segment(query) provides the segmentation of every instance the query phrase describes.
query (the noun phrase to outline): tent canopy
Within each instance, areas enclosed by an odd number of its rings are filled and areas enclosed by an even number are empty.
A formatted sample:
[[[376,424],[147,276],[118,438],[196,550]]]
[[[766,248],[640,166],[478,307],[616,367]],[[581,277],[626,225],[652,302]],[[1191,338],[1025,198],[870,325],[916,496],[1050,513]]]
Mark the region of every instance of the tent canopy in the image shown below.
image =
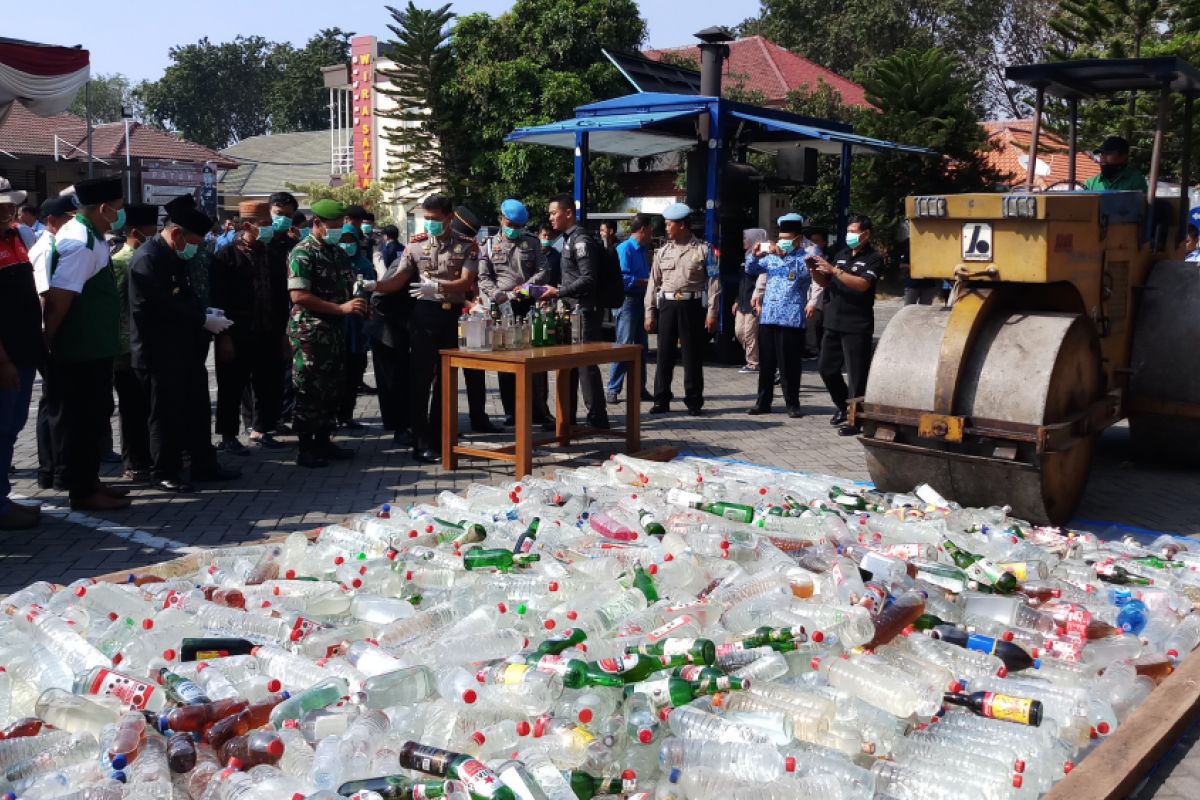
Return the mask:
[[[5,117],[12,103],[19,100],[38,116],[51,116],[67,110],[90,77],[89,51],[80,48],[52,46],[11,39],[0,38],[0,121]]]
[[[1006,68],[1006,77],[1017,83],[1045,90],[1048,94],[1066,99],[1104,96],[1130,91],[1156,91],[1164,87],[1176,93],[1200,94],[1200,70],[1180,58],[1171,56],[1133,59],[1087,59],[1013,66]]]

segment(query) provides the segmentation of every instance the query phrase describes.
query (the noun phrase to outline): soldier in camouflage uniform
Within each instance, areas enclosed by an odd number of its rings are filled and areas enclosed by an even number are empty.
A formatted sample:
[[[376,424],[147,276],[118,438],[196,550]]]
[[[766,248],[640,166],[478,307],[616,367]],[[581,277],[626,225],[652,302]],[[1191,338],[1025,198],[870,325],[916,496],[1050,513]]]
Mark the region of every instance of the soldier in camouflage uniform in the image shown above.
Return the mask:
[[[345,380],[346,345],[342,318],[349,315],[367,316],[369,308],[362,298],[352,298],[354,277],[348,257],[337,242],[345,212],[344,204],[331,200],[320,200],[311,207],[314,215],[310,234],[290,252],[288,286],[293,307],[287,332],[293,349],[293,382],[296,394],[293,428],[300,437],[297,465],[305,467],[327,466],[329,459],[352,458],[352,451],[335,446],[331,441]]]

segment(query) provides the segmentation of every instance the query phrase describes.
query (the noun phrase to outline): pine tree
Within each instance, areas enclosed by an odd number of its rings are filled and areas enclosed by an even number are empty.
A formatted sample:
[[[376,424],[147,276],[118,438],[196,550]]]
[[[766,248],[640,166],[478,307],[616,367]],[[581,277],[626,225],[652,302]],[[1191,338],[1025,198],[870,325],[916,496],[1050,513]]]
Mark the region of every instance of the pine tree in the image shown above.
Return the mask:
[[[446,189],[449,179],[443,144],[438,132],[443,124],[438,92],[450,73],[449,24],[454,17],[449,4],[430,10],[417,8],[411,0],[403,10],[386,6],[395,23],[387,25],[396,38],[385,46],[385,56],[394,62],[394,69],[379,70],[379,75],[389,81],[388,88],[379,87],[379,91],[393,100],[398,108],[379,115],[399,122],[385,134],[393,167],[382,177],[386,180],[424,190]]]

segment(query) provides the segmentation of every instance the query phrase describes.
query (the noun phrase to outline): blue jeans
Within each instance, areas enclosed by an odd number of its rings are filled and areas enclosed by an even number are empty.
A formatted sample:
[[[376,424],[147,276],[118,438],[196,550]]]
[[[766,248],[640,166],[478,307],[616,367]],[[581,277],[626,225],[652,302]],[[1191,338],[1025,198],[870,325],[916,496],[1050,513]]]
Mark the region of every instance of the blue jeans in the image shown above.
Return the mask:
[[[616,343],[621,344],[641,344],[643,349],[641,364],[641,385],[646,391],[646,360],[648,352],[648,335],[645,330],[644,295],[626,297],[621,307],[614,312],[616,324]],[[612,365],[606,392],[619,395],[623,385],[627,367],[625,363],[616,363]]]
[[[9,473],[12,462],[15,442],[27,419],[30,404],[35,371],[33,367],[17,367],[19,382],[18,388],[10,390],[0,390],[0,513],[7,513],[11,502],[8,498],[11,488]]]

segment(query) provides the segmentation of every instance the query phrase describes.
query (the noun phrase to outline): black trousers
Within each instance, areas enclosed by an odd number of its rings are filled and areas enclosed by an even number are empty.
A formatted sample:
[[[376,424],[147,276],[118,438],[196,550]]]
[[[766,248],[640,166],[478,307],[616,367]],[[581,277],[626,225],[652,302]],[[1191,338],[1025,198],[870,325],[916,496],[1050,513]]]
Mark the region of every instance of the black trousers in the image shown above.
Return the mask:
[[[409,404],[408,397],[410,389],[407,372],[408,366],[408,335],[406,329],[401,337],[397,336],[396,331],[392,331],[392,340],[397,346],[388,345],[378,338],[372,338],[371,350],[382,423],[385,431],[406,431],[409,427]]]
[[[410,408],[409,417],[418,449],[440,449],[441,437],[441,367],[439,350],[457,346],[457,326],[462,306],[454,304],[445,310],[439,302],[418,300],[414,302],[410,325],[410,352],[408,373],[410,377]]]
[[[125,471],[143,471],[151,469],[152,461],[150,450],[149,425],[149,400],[143,385],[131,367],[117,367],[114,371],[114,385],[118,399],[121,450]]]
[[[463,372],[468,404],[469,419],[471,420],[473,427],[484,423],[491,424],[486,409],[486,393],[485,372],[477,369],[464,369]]]
[[[588,421],[592,423],[608,423],[604,381],[598,366],[592,365],[584,368],[582,372],[577,369],[571,369],[571,392],[570,415],[572,422],[577,417],[578,399],[581,387]],[[603,340],[603,313],[602,309],[582,307],[582,329],[581,342],[599,342]],[[573,309],[577,304],[572,301],[570,304]]]
[[[362,384],[368,363],[368,353],[346,353],[345,384],[337,416],[339,422],[348,422],[353,419],[359,386]]]
[[[818,369],[833,402],[838,409],[846,410],[849,397],[863,397],[865,391],[872,352],[872,331],[860,333],[847,333],[826,328],[818,360]],[[849,385],[843,378],[843,368],[848,373]]]
[[[656,405],[667,405],[673,397],[671,389],[675,364],[682,357],[684,372],[685,404],[690,409],[697,409],[703,406],[704,377],[703,372],[703,353],[706,311],[701,299],[685,300],[663,300],[659,300],[658,322],[658,350],[654,386],[654,401]]]
[[[234,357],[228,362],[218,361],[216,365],[217,394],[216,433],[223,437],[236,437],[239,432],[239,412],[248,387],[252,389],[252,429],[266,433],[274,428],[279,418],[283,387],[281,381],[280,368],[282,360],[280,335],[259,337],[246,336],[233,339]]]
[[[50,475],[61,475],[62,484],[73,499],[87,498],[98,489],[101,448],[105,438],[105,428],[111,429],[111,417],[113,382],[113,358],[82,361],[64,361],[51,357],[44,372],[43,399],[38,415],[45,414],[47,443],[50,450],[47,462]]]
[[[193,475],[214,469],[217,463],[211,440],[211,405],[207,383],[207,371],[204,365],[184,362],[150,370],[140,369],[136,372],[146,388],[149,400],[149,427],[153,477],[158,480],[181,478],[184,450],[189,453]]]
[[[802,354],[805,338],[805,329],[778,325],[765,325],[760,322],[758,329],[759,365],[757,407],[763,409],[771,409],[774,393],[774,380],[777,368],[781,373],[781,387],[785,405],[789,410],[798,407],[802,369]]]
[[[542,422],[548,420],[551,416],[548,406],[548,374],[540,373],[533,376],[533,405],[532,414],[534,422]],[[498,379],[500,396],[504,411],[507,416],[515,416],[516,376],[510,373],[498,373]]]
[[[46,382],[49,371],[48,367],[43,373],[42,393],[39,399],[36,416],[35,429],[38,451],[38,475],[40,487],[44,489],[63,488],[63,471],[64,465],[56,461],[54,444],[47,401],[47,386]]]

